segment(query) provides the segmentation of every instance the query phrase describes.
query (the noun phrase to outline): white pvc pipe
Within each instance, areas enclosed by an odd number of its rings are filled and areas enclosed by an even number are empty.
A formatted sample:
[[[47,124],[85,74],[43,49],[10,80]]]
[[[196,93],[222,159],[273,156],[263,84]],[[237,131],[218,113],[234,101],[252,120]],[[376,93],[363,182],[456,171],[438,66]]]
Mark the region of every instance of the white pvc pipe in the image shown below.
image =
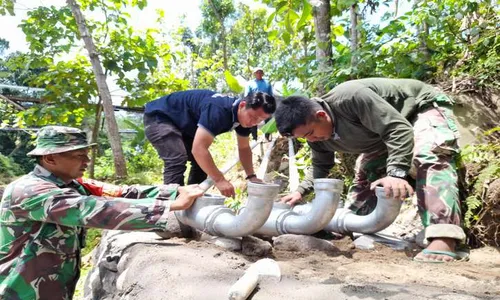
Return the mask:
[[[377,206],[370,214],[362,216],[361,215],[357,215],[351,210],[344,208],[339,208],[329,223],[324,228],[323,230],[345,234],[353,232],[369,234],[368,233],[377,233],[391,225],[399,214],[402,203],[400,200],[385,197],[385,190],[381,187],[376,187],[375,191],[377,198]],[[311,204],[310,203],[303,205],[297,205],[292,209],[297,213],[302,214],[307,213],[311,208]]]
[[[374,210],[370,214],[363,216],[354,214],[354,212],[348,209],[339,209],[325,228],[325,230],[340,233],[356,232],[359,233],[373,233],[381,231],[391,225],[399,214],[402,203],[400,200],[386,197],[384,189],[381,187],[376,187],[375,191],[377,198],[377,204]]]
[[[272,236],[284,234],[313,234],[324,228],[332,218],[337,208],[343,186],[342,180],[322,178],[324,179],[314,179],[314,188],[316,196],[307,210],[302,213],[297,212],[291,209],[289,205],[282,203],[275,203],[274,207],[269,217],[265,223],[256,233]]]
[[[263,179],[264,179],[271,154],[277,139],[275,138],[273,138],[267,149],[260,166],[258,171],[256,175],[257,175],[258,178]]]
[[[292,138],[288,138],[289,154],[289,189],[291,192],[296,191],[299,185],[299,181],[298,170],[296,164],[294,147],[293,140]]]
[[[176,211],[175,214],[180,222],[212,235],[230,237],[239,237],[251,234],[261,227],[267,220],[272,209],[273,203],[277,196],[279,191],[279,185],[273,184],[263,184],[248,182],[248,198],[246,202],[246,206],[240,210],[239,214],[228,208],[223,205],[224,197],[206,195],[197,199],[191,208],[186,210]]]

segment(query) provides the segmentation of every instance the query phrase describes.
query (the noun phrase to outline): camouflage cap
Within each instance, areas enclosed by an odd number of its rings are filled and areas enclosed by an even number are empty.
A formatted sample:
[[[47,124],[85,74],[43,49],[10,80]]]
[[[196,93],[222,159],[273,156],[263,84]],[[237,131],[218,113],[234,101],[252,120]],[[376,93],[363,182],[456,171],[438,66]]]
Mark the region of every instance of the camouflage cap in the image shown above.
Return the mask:
[[[97,144],[88,144],[87,138],[85,133],[77,128],[60,126],[46,126],[41,128],[37,135],[36,144],[36,148],[27,154],[29,156],[40,156],[50,154],[60,153],[90,147]]]

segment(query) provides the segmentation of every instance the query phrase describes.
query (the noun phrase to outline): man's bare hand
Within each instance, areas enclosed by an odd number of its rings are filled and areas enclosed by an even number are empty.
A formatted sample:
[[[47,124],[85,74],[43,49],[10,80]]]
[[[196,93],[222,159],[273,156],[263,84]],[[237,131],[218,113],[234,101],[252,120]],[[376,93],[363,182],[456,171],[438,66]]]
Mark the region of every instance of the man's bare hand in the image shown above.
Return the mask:
[[[294,205],[302,200],[302,195],[298,192],[293,192],[281,198],[281,202],[286,203],[290,205]]]
[[[223,178],[223,179],[215,183],[215,186],[218,188],[222,195],[223,195],[227,197],[234,197],[235,195],[235,190],[233,186],[230,182]]]
[[[192,205],[197,198],[202,196],[204,192],[199,186],[200,185],[194,184],[196,185],[180,186],[178,189],[178,196],[175,201],[172,202],[170,206],[170,210],[174,211],[175,210],[183,210],[187,209],[192,206]]]
[[[249,179],[250,182],[257,183],[264,183],[264,181],[256,177],[253,177]]]
[[[408,196],[411,196],[414,192],[411,186],[406,180],[389,176],[387,176],[378,180],[377,180],[371,184],[371,190],[374,190],[376,186],[381,185],[384,189],[386,197],[392,197],[399,200],[402,200]]]

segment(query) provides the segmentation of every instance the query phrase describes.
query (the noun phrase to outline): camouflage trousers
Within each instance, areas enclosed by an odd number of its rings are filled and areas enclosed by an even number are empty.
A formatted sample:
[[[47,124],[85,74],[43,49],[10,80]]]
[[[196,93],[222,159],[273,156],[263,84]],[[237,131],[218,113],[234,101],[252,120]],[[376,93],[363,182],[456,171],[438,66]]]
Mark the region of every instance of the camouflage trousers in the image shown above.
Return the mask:
[[[410,175],[415,181],[413,183],[416,193],[418,210],[423,224],[426,229],[425,234],[427,240],[434,238],[451,238],[463,240],[465,235],[461,227],[461,216],[458,183],[457,165],[459,157],[458,136],[458,131],[451,108],[447,106],[440,106],[436,105],[426,109],[419,113],[413,122],[414,138],[414,146],[412,164]],[[374,192],[370,190],[370,184],[380,178],[386,176],[386,160],[388,154],[386,150],[370,153],[363,153],[357,158],[353,186],[349,189],[348,199],[351,203],[349,208],[359,215],[365,215],[371,212],[376,207],[377,199]]]

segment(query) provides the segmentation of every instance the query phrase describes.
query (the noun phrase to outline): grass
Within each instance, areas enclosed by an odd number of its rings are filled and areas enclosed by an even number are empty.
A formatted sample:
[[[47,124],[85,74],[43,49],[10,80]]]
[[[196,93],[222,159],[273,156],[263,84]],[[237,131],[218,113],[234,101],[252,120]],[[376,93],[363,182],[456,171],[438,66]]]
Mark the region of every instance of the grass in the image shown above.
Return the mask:
[[[214,142],[209,149],[212,156],[217,167],[221,169],[228,160],[232,160],[236,155],[237,143],[235,133],[231,132],[227,132],[217,136]]]
[[[86,256],[91,253],[94,248],[98,246],[100,242],[102,234],[102,230],[100,229],[91,228],[87,230],[86,242],[86,246],[82,250],[81,254],[82,258]],[[86,262],[82,262],[82,266],[80,272],[80,277],[76,287],[74,296],[73,300],[83,299],[84,286],[86,278],[93,266],[90,259]]]

